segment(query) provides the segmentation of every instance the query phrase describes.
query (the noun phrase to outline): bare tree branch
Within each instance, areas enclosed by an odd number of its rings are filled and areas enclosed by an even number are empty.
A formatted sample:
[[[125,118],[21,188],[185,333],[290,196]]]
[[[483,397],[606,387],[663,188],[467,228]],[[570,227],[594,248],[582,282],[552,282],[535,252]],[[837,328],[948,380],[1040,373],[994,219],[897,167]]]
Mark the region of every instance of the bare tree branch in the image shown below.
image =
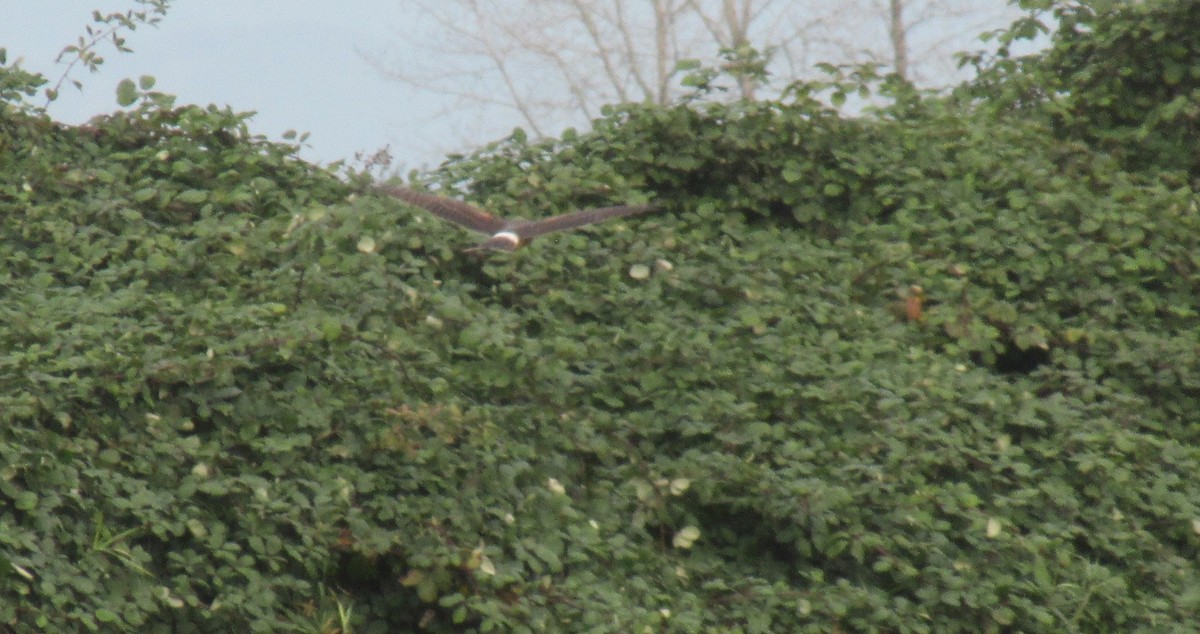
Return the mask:
[[[616,61],[612,59],[609,47],[601,33],[593,14],[593,7],[583,0],[572,0],[572,4],[591,41],[593,47],[604,69],[604,73],[610,84],[614,87],[617,97],[621,101],[629,101],[628,94],[616,68]],[[560,67],[563,73],[568,75],[568,70],[564,67]]]
[[[425,56],[388,64],[372,58],[375,67],[421,91],[455,99],[463,109],[476,109],[475,122],[514,116],[536,136],[590,120],[601,103],[643,101],[666,104],[681,96],[685,89],[674,81],[680,60],[707,60],[708,67],[718,66],[720,50],[733,51],[734,62],[725,67],[738,88],[725,98],[749,99],[815,73],[813,62],[853,63],[880,60],[904,76],[946,78],[953,70],[948,48],[955,41],[966,47],[965,33],[1005,13],[1006,0],[850,0],[834,3],[817,0],[543,0],[535,3],[512,0],[406,0],[418,12],[403,37],[424,37]],[[765,84],[756,52],[765,53],[772,83]]]
[[[908,79],[908,44],[907,31],[903,14],[905,4],[903,0],[889,0],[889,33],[892,50],[893,67],[896,74],[905,79]]]

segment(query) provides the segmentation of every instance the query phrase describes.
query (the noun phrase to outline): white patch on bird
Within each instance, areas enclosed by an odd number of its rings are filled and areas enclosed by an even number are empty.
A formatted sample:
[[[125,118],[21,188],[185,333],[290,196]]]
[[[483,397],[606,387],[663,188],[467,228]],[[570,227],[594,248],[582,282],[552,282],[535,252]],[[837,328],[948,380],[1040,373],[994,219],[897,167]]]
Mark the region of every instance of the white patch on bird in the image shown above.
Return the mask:
[[[515,245],[519,244],[520,240],[518,235],[516,233],[509,231],[500,231],[493,235],[493,239],[500,238],[508,241]]]

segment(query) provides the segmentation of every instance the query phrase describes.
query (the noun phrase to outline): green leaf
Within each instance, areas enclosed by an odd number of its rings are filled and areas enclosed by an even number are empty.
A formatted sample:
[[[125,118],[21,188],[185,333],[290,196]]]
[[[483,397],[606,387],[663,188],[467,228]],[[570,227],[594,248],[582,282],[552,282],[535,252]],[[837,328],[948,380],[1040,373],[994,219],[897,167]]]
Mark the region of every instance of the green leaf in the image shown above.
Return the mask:
[[[119,82],[116,90],[117,100],[118,104],[123,107],[131,106],[138,98],[139,94],[135,83],[129,79],[124,79]]]
[[[209,192],[201,190],[191,189],[179,193],[175,198],[180,202],[191,204],[197,204],[205,202],[209,196]]]
[[[35,509],[37,506],[39,501],[39,497],[36,493],[28,491],[23,491],[16,495],[14,502],[14,507],[19,510],[28,511]]]

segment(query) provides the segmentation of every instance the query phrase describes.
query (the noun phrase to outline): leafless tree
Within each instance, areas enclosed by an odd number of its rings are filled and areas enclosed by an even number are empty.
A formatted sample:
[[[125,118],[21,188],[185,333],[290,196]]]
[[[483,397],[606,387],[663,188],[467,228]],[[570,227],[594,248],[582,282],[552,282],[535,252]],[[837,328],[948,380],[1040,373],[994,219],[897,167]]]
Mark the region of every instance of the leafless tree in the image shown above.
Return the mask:
[[[908,41],[904,18],[904,12],[905,4],[904,0],[888,0],[889,39],[892,50],[892,66],[896,74],[903,78],[908,78]]]
[[[682,92],[677,64],[692,58],[717,67],[720,50],[754,49],[768,54],[770,73],[780,84],[811,75],[815,62],[851,63],[874,60],[920,82],[932,83],[953,67],[948,61],[954,49],[970,47],[970,39],[987,25],[1003,26],[1004,0],[720,0],[408,0],[414,11],[411,22],[396,34],[426,52],[422,57],[397,58],[374,52],[363,55],[390,77],[451,100],[443,103],[443,112],[477,112],[480,120],[518,120],[533,136],[544,136],[570,125],[584,125],[599,114],[600,105],[616,102],[669,103]],[[774,86],[761,84],[761,76],[726,68],[737,82],[729,98],[752,99]]]
[[[886,43],[886,48],[876,45],[862,48],[856,57],[880,62],[897,74],[918,84],[937,85],[949,83],[956,77],[952,54],[958,50],[979,47],[971,41],[983,31],[1001,27],[1017,17],[1020,10],[1001,0],[857,0],[855,9],[863,18],[855,32],[843,36],[852,41],[856,36],[861,41]],[[886,37],[873,37],[879,25],[886,30]]]
[[[541,0],[535,3],[516,0],[414,0],[412,21],[396,34],[424,50],[422,57],[397,58],[375,53],[363,53],[381,72],[417,88],[453,98],[445,107],[447,111],[474,108],[494,117],[496,109],[509,109],[535,137],[554,131],[566,123],[585,122],[598,115],[601,104],[637,101],[667,103],[681,94],[676,65],[684,59],[706,60],[714,65],[721,48],[735,49],[752,43],[756,48],[782,50],[781,58],[798,68],[807,31],[819,31],[822,20],[795,10],[796,0]],[[738,78],[736,97],[754,98],[757,85],[749,76]]]

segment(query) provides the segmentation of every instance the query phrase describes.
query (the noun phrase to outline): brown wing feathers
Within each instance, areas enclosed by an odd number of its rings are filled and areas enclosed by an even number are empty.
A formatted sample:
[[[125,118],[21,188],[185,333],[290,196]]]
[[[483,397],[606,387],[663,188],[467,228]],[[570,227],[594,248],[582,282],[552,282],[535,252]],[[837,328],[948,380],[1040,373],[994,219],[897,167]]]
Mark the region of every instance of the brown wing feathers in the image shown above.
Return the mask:
[[[488,235],[493,234],[503,229],[507,223],[502,219],[492,215],[472,205],[460,201],[396,186],[379,186],[378,190],[415,206],[420,207],[439,217]]]
[[[619,206],[587,209],[546,219],[527,222],[517,226],[517,233],[523,238],[532,238],[536,236],[552,232],[571,229],[619,217],[649,212],[656,209],[656,205],[641,205],[637,206]]]

